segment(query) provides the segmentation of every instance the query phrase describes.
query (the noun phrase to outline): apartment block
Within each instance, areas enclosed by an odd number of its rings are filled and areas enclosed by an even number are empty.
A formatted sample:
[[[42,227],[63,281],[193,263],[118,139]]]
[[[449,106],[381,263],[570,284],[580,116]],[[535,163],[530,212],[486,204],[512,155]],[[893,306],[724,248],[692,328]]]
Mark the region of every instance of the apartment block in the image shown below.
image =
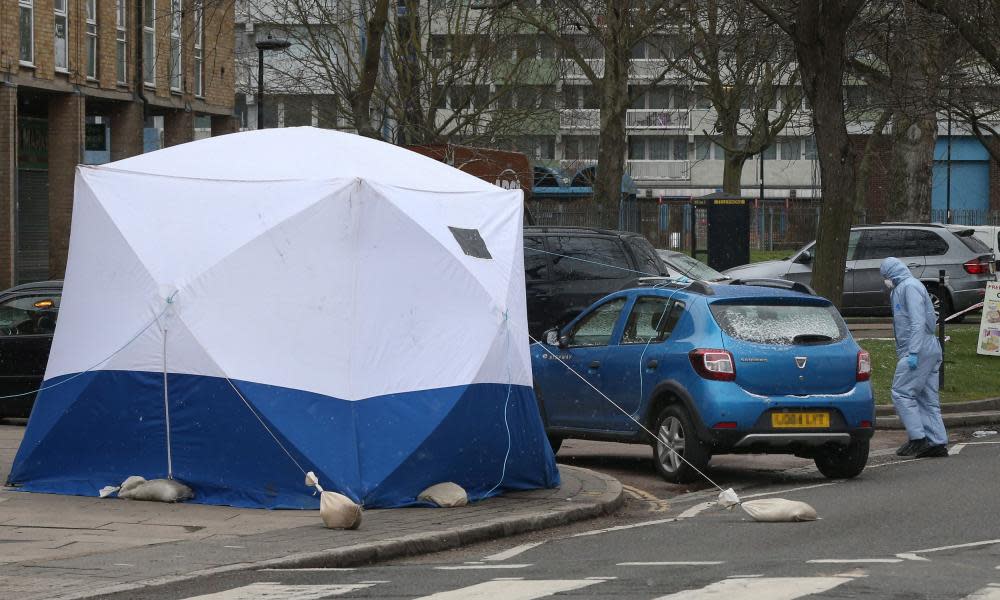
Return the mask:
[[[236,131],[234,116],[233,3],[213,0],[0,0],[0,245],[0,288],[23,282],[64,276],[73,200],[74,173],[78,164],[99,164],[194,139],[198,135],[214,135]]]

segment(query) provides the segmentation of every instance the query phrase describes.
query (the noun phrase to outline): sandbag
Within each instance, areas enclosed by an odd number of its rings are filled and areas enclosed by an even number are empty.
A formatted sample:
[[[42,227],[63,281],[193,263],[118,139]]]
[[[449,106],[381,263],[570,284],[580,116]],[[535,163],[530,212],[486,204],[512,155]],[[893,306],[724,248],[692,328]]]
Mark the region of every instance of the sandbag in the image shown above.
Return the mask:
[[[194,494],[191,488],[175,480],[169,479],[162,479],[146,480],[137,476],[131,476],[123,483],[118,493],[118,498],[143,501],[153,501],[171,503],[184,501],[193,498]]]
[[[335,492],[323,491],[320,495],[320,515],[325,527],[333,529],[348,529],[353,530],[360,527],[362,520],[362,508],[347,497]]]
[[[418,495],[418,500],[431,503],[441,507],[460,507],[468,504],[468,497],[466,491],[460,486],[451,482],[444,482],[429,487]]]
[[[757,521],[764,522],[789,522],[812,521],[817,520],[817,514],[814,508],[804,502],[775,498],[746,501],[740,504],[744,511]]]

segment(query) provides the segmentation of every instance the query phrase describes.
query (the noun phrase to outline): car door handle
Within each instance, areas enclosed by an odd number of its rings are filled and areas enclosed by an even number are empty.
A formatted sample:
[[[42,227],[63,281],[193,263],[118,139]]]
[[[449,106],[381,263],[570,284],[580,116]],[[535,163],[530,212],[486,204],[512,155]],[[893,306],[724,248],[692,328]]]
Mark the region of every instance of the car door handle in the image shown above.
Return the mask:
[[[907,263],[907,267],[911,268],[915,268],[920,266],[920,263],[912,262],[911,263]]]
[[[600,362],[595,360],[590,363],[589,366],[590,369],[596,369],[600,368]]]
[[[658,361],[656,360],[651,360],[647,362],[647,368],[651,370],[654,370],[658,368]]]

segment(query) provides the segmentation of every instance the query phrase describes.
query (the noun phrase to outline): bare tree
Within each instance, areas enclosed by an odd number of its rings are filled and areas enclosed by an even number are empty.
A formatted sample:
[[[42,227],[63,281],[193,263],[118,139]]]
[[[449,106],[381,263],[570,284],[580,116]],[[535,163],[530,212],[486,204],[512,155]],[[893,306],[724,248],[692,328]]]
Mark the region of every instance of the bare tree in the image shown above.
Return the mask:
[[[862,101],[853,105],[848,94],[848,110],[870,115],[873,111],[888,110],[891,116],[889,178],[889,190],[885,217],[891,220],[924,221],[930,217],[934,151],[937,135],[938,96],[947,84],[947,72],[968,52],[966,44],[955,43],[954,31],[944,19],[920,9],[912,0],[887,0],[872,4],[855,30],[856,47],[849,64],[850,70],[866,84],[848,89],[861,90]]]
[[[732,194],[740,194],[743,168],[747,160],[775,143],[778,135],[800,112],[802,102],[794,56],[788,52],[785,35],[762,14],[741,0],[700,0],[689,4],[688,25],[692,35],[689,62],[680,62],[677,67],[712,104],[715,114],[714,134],[704,130],[724,152],[723,191]]]
[[[965,41],[980,54],[985,61],[998,73],[1000,73],[1000,37],[996,36],[1000,28],[1000,0],[914,0],[929,11],[942,15],[951,22]]]
[[[661,35],[679,22],[684,8],[675,0],[499,0],[478,5],[491,11],[514,9],[510,17],[530,33],[543,36],[557,48],[559,56],[572,66],[572,71],[589,81],[599,99],[599,123],[598,162],[593,186],[595,200],[605,226],[617,226],[617,206],[620,199],[626,152],[626,112],[633,101],[661,83],[673,71],[669,38]],[[645,68],[640,71],[633,60],[633,50],[646,44],[657,46],[663,59],[658,61],[643,61]],[[629,87],[630,80],[640,81],[641,85]]]
[[[410,145],[443,142],[488,143],[529,130],[545,116],[554,112],[554,102],[528,102],[518,90],[529,84],[554,86],[557,74],[536,57],[517,52],[512,42],[519,27],[503,15],[472,9],[466,2],[403,0],[389,4],[388,0],[357,0],[333,4],[324,0],[248,0],[259,3],[257,12],[276,32],[294,43],[281,61],[273,61],[279,85],[290,93],[321,98],[331,116],[335,114],[360,133]]]
[[[822,201],[813,270],[813,284],[819,294],[826,297],[839,306],[842,300],[844,273],[853,214],[853,202],[856,192],[856,152],[848,135],[844,106],[844,84],[849,33],[868,0],[842,0],[835,2],[822,2],[814,0],[750,0],[788,35],[794,46],[800,71],[803,90],[811,106],[822,180]]]

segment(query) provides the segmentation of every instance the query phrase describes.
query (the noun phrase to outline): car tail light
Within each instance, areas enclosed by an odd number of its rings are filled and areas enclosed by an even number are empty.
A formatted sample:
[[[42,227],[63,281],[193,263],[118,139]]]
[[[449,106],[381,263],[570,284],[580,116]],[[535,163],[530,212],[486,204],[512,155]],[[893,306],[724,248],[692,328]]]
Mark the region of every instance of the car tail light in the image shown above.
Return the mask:
[[[872,428],[872,422],[868,420],[862,420],[859,425],[860,428]]]
[[[870,379],[871,373],[871,359],[869,353],[866,351],[862,350],[858,352],[857,359],[857,369],[856,373],[857,377],[857,381],[866,381]]]
[[[698,374],[707,379],[723,381],[735,381],[735,371],[733,357],[729,351],[714,349],[694,349],[689,355],[693,367]]]
[[[713,429],[737,429],[737,422],[719,422],[713,425]]]
[[[978,258],[969,261],[963,264],[963,267],[967,273],[976,275],[991,274],[990,262],[983,259]]]

